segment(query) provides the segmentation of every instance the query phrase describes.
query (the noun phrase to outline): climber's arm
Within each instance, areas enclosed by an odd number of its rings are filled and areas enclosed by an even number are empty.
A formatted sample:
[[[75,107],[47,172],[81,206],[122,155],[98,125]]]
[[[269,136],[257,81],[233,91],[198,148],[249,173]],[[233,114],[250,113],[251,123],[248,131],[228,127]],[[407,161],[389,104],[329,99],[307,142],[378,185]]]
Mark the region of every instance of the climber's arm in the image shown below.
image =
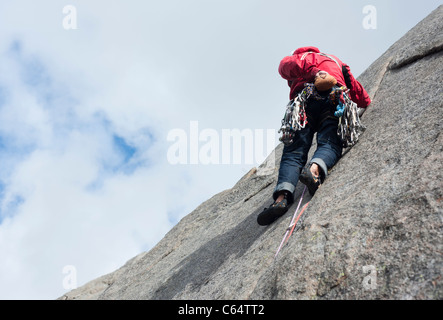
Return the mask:
[[[350,89],[350,95],[352,100],[356,103],[359,108],[365,108],[369,106],[371,102],[371,100],[368,94],[359,81],[355,79],[355,78],[351,72],[350,67],[344,63],[343,68],[343,74],[346,82],[346,86]]]

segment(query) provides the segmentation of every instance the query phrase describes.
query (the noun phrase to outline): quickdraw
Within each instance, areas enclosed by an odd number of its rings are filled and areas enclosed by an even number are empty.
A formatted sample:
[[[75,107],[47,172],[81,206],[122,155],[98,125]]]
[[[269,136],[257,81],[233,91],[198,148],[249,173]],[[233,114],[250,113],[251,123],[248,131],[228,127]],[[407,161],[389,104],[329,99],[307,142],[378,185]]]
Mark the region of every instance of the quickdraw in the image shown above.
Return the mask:
[[[357,104],[353,102],[349,96],[349,90],[345,87],[341,87],[339,88],[334,88],[330,95],[329,99],[336,108],[334,115],[338,117],[339,121],[337,133],[341,139],[344,148],[350,147],[354,145],[358,142],[359,136],[367,129],[361,122],[358,113],[358,109]]]
[[[281,133],[280,141],[287,145],[293,144],[296,131],[304,128],[308,122],[306,113],[307,101],[310,97],[317,100],[329,101],[337,110],[334,114],[339,120],[337,133],[341,140],[344,148],[351,147],[357,143],[360,135],[367,129],[362,124],[359,118],[357,104],[353,102],[349,96],[349,90],[345,87],[334,87],[329,95],[325,97],[320,95],[315,89],[314,83],[306,83],[304,89],[299,93],[295,99],[289,101],[283,118],[281,127],[278,132]]]
[[[292,144],[296,131],[304,128],[308,122],[306,112],[307,101],[311,95],[313,91],[309,86],[311,84],[306,84],[304,89],[299,93],[295,99],[290,100],[286,108],[285,114],[282,120],[282,125],[278,133],[282,134],[279,140],[286,145]]]

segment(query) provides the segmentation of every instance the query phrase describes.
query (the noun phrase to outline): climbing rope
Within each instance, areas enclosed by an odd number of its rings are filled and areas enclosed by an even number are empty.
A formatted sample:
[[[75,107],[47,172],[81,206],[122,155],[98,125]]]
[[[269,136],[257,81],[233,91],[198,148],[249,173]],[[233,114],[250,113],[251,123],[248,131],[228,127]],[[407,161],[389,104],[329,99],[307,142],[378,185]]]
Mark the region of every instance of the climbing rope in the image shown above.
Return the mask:
[[[297,215],[298,212],[300,208],[301,203],[302,203],[305,192],[307,188],[305,185],[305,187],[300,198],[298,205],[295,211],[291,221],[277,250],[275,256],[274,254],[274,258],[275,260],[277,256],[282,248],[284,244],[286,244],[289,238],[292,234],[295,228],[295,227],[301,216],[304,211],[309,203],[308,201],[302,209],[298,216]]]

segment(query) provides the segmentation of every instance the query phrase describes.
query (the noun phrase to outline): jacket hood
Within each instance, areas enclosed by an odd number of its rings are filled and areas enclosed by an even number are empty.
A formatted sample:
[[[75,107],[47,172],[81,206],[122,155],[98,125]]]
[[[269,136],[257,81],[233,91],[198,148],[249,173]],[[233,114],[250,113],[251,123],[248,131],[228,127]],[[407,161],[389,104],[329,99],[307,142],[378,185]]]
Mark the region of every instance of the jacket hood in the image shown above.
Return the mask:
[[[303,47],[299,48],[294,51],[293,55],[302,53],[307,52],[313,52],[320,53],[320,51],[317,47],[311,46],[306,46],[308,47]]]

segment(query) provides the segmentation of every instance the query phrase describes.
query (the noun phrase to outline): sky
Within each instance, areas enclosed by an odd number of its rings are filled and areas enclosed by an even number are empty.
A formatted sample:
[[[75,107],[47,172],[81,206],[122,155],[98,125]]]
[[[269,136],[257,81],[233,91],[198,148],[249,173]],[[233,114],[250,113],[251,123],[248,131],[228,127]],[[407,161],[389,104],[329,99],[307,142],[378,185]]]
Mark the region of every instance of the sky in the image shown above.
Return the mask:
[[[440,1],[426,0],[417,6],[415,1],[384,1],[212,0],[150,1],[80,0],[20,0],[12,1],[0,0],[0,299],[55,299],[71,289],[117,269],[134,256],[155,246],[172,227],[201,203],[219,192],[230,188],[252,168],[260,165],[278,143],[278,131],[289,96],[289,89],[278,73],[278,62],[298,47],[315,45],[323,52],[336,55],[350,66],[353,74],[358,76],[396,41],[439,5]],[[246,137],[240,146],[229,140],[240,132]]]

